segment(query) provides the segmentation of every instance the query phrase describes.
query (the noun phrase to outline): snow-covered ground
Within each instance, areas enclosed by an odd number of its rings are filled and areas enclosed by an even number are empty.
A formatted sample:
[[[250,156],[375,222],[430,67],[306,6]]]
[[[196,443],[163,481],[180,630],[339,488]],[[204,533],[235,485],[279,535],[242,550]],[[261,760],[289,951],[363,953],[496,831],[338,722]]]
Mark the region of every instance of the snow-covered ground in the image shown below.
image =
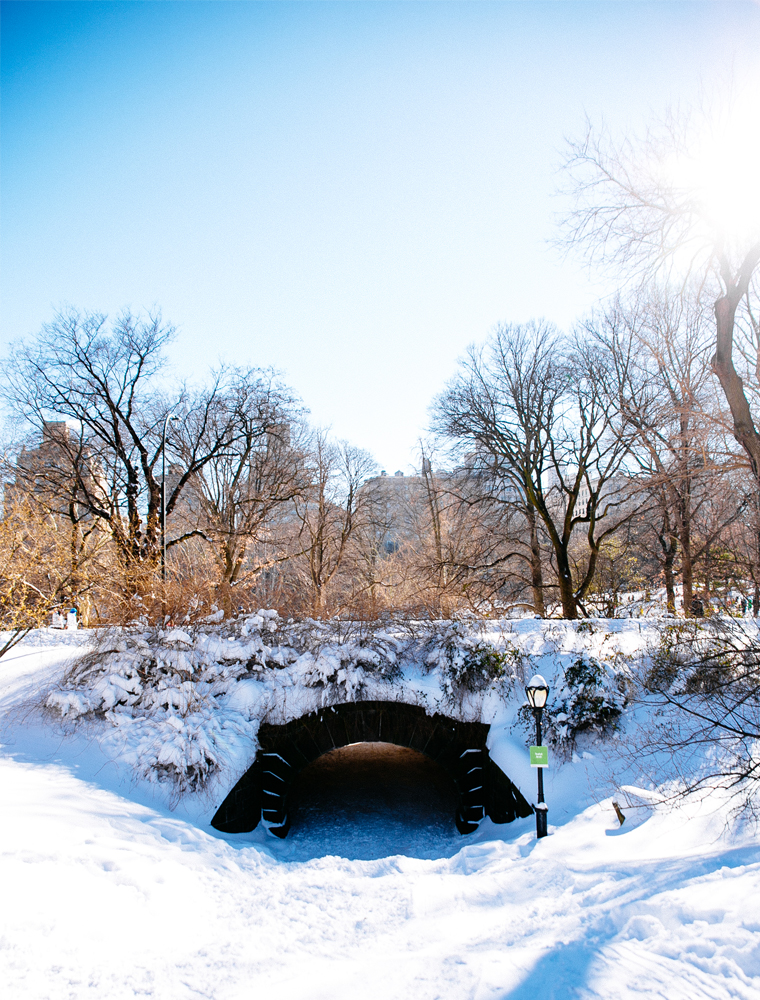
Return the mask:
[[[647,806],[644,790],[622,797],[627,820],[621,828],[601,782],[609,761],[606,750],[594,747],[546,773],[551,836],[537,843],[532,819],[500,827],[486,820],[476,834],[463,838],[434,823],[417,835],[395,817],[318,808],[282,842],[260,828],[248,835],[220,835],[209,826],[219,788],[173,802],[170,788],[137,777],[132,758],[121,756],[105,728],[42,716],[32,702],[58,680],[75,644],[89,641],[86,633],[60,637],[44,632],[0,660],[0,992],[6,998],[242,998],[272,995],[285,1000],[402,1000],[549,1000],[553,998],[753,998],[760,996],[760,852],[756,830],[727,823],[728,806],[719,799],[691,800],[677,809]],[[506,722],[495,717],[492,751],[528,795],[533,773],[515,774],[518,740],[509,737]]]

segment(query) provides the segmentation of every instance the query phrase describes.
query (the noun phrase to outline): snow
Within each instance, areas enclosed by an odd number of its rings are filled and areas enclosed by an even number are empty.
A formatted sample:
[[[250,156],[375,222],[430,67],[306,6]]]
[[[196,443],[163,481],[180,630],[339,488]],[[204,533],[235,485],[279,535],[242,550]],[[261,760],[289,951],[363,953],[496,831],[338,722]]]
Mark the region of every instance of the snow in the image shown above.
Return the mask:
[[[402,701],[464,721],[481,721],[491,726],[492,756],[517,756],[508,747],[524,697],[524,681],[539,668],[554,689],[555,711],[566,729],[576,717],[577,701],[564,683],[565,674],[579,658],[600,676],[598,694],[616,710],[626,675],[647,645],[660,639],[652,623],[616,621],[573,623],[549,621],[418,623],[386,629],[308,622],[290,627],[273,611],[263,610],[214,630],[147,632],[114,630],[101,636],[99,649],[61,683],[52,686],[45,699],[46,706],[71,719],[104,711],[108,725],[99,737],[111,754],[129,760],[142,778],[172,782],[180,795],[204,787],[220,801],[251,764],[260,721],[280,724],[346,700]],[[525,724],[516,744],[521,763]]]
[[[43,629],[0,661],[0,887],[0,982],[8,999],[151,998],[235,1000],[270,995],[287,1000],[436,1000],[573,1000],[666,997],[670,1000],[756,999],[760,994],[760,848],[755,828],[729,821],[729,804],[718,795],[690,798],[677,809],[659,803],[656,791],[626,783],[616,793],[627,819],[620,827],[605,785],[608,752],[592,743],[545,774],[551,836],[537,842],[531,818],[500,827],[487,821],[466,839],[432,824],[415,839],[407,823],[328,810],[281,842],[260,828],[248,835],[221,835],[208,825],[220,790],[212,783],[178,799],[172,785],[148,780],[135,755],[150,721],[121,709],[110,722],[45,715],[36,708],[51,688],[64,692],[60,679],[74,653],[89,641],[87,632],[52,635]],[[297,713],[316,692],[299,697],[286,666],[276,688],[258,676],[235,682],[216,716],[164,712],[166,725],[180,737],[196,724],[206,734],[211,716],[217,720],[219,745],[238,763],[255,741],[253,710],[273,701]],[[642,647],[637,623],[620,621],[585,635],[550,622],[516,622],[515,629],[533,665],[553,683],[558,659],[584,649],[596,657],[610,646],[629,655]],[[492,721],[491,754],[529,795],[536,776],[526,764],[525,739],[508,724],[515,705],[485,692],[474,707]],[[431,675],[420,673],[415,690],[435,694]]]

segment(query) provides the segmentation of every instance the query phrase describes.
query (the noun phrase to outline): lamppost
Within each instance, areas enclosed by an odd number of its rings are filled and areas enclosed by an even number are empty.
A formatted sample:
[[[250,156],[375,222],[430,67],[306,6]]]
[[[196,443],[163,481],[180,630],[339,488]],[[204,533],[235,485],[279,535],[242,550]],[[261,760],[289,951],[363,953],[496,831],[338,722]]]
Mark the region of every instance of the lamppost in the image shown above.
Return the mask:
[[[166,509],[165,482],[166,462],[165,458],[167,427],[169,422],[178,419],[174,413],[167,414],[164,424],[162,439],[162,469],[161,492],[161,568],[162,583],[166,581]]]
[[[536,725],[536,749],[536,753],[531,753],[533,765],[537,767],[538,793],[536,809],[536,820],[537,838],[547,837],[547,807],[544,800],[543,777],[543,768],[548,762],[542,743],[541,716],[549,694],[549,688],[545,679],[537,673],[531,679],[525,689],[528,700],[534,714]]]

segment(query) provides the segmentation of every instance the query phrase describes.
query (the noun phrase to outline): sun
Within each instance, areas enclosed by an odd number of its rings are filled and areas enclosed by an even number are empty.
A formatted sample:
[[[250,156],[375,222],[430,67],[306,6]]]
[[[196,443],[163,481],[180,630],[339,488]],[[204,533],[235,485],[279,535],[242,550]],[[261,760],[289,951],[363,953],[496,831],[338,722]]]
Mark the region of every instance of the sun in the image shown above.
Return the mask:
[[[707,115],[663,165],[669,186],[682,208],[691,213],[710,239],[729,248],[749,245],[760,239],[760,87],[738,94],[720,110]]]

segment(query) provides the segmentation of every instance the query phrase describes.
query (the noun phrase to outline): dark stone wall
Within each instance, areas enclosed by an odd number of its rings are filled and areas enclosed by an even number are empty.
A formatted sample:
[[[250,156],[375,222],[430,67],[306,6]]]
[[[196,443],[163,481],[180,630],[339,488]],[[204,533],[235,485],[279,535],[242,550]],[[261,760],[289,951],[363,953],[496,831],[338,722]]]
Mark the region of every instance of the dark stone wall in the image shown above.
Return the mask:
[[[259,733],[260,748],[253,763],[230,792],[211,821],[215,828],[228,833],[250,832],[262,817],[272,833],[285,837],[289,828],[288,799],[291,783],[296,774],[318,757],[335,749],[357,743],[384,742],[417,750],[436,761],[453,776],[460,801],[454,819],[461,834],[473,832],[486,814],[499,824],[530,815],[533,810],[515,786],[490,758],[486,745],[489,726],[485,724],[461,722],[438,714],[428,715],[422,707],[394,702],[360,702],[338,705],[315,712],[281,726],[262,724]]]

